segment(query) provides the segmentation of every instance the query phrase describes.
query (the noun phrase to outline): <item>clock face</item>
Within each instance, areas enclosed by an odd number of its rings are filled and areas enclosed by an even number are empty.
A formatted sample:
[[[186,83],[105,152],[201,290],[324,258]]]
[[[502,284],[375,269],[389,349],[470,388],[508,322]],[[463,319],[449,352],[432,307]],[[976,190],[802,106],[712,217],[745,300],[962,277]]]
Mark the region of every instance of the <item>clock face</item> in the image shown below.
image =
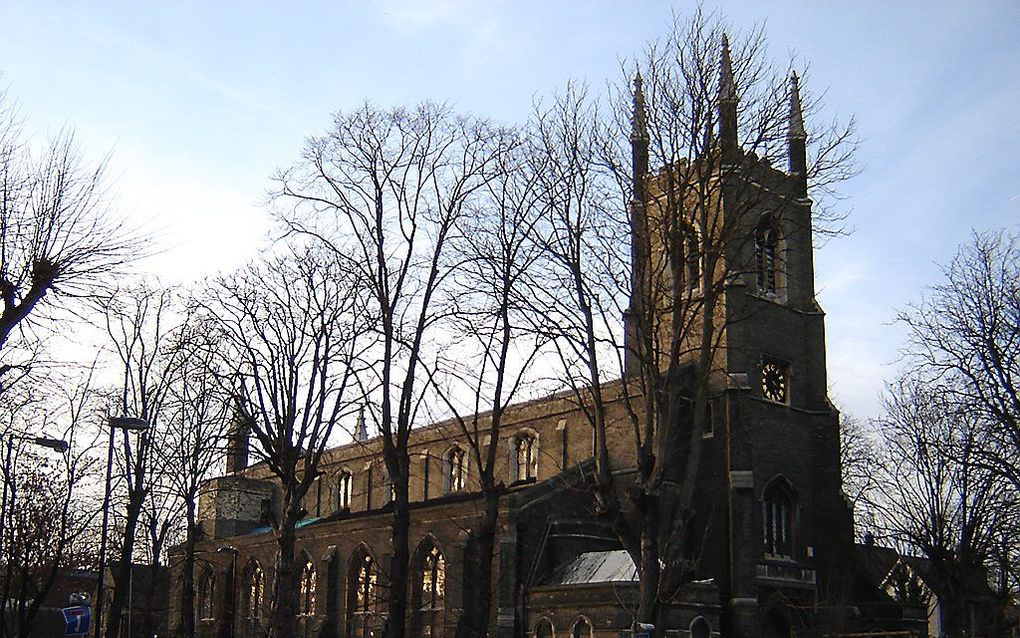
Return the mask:
[[[772,401],[783,403],[787,401],[789,380],[786,367],[779,363],[774,361],[763,361],[761,370],[762,396]]]

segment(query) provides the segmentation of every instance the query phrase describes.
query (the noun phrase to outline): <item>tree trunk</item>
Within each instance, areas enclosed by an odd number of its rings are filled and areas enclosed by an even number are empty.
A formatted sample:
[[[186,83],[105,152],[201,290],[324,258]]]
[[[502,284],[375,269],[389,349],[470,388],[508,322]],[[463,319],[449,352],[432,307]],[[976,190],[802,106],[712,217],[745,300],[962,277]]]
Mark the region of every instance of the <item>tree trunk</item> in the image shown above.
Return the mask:
[[[297,636],[297,622],[298,592],[296,588],[295,557],[296,533],[296,519],[288,512],[277,536],[278,550],[277,571],[274,588],[274,604],[272,608],[270,635],[279,638],[292,638]]]
[[[656,622],[658,609],[658,595],[660,574],[659,549],[659,522],[658,499],[649,494],[644,494],[640,506],[642,513],[642,526],[640,544],[640,563],[639,580],[640,584],[639,603],[637,614],[637,622],[653,624]],[[662,635],[661,630],[658,626],[655,635]]]
[[[476,535],[477,546],[473,562],[469,567],[471,571],[470,586],[463,587],[463,612],[457,627],[456,638],[484,638],[488,632],[493,593],[493,581],[492,576],[495,551],[499,500],[499,493],[496,488],[491,488],[484,493],[485,503],[485,510]]]
[[[144,494],[141,490],[134,490],[129,496],[129,501],[125,521],[124,540],[120,555],[120,561],[114,576],[114,588],[109,610],[105,616],[106,620],[106,638],[120,638],[122,614],[130,594],[133,550],[137,525],[142,506]]]
[[[181,604],[178,631],[181,638],[190,638],[195,635],[195,583],[194,578],[196,538],[196,526],[193,521],[194,517],[194,504],[189,501],[187,509],[188,522],[187,532],[184,547],[184,561],[182,571],[182,587],[180,603]]]
[[[406,629],[409,551],[409,537],[410,519],[408,501],[408,468],[409,464],[406,452],[401,455],[398,451],[400,469],[394,479],[393,519],[391,527],[392,547],[390,566],[387,616],[383,634],[385,638],[405,638]]]

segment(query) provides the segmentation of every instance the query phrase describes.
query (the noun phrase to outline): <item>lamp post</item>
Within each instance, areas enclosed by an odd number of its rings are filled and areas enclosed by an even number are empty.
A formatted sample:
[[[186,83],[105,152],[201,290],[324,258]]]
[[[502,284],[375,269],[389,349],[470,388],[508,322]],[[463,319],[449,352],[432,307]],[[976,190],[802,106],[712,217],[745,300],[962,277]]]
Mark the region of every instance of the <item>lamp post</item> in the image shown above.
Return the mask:
[[[111,481],[113,457],[114,434],[116,429],[121,429],[127,431],[144,431],[148,429],[150,423],[143,419],[131,417],[108,417],[107,421],[109,429],[107,466],[106,473],[100,546],[98,585],[94,614],[95,638],[101,638],[103,606],[105,602],[105,582],[106,556],[109,510],[111,494]]]
[[[67,452],[69,446],[67,442],[60,439],[39,436],[11,435],[7,437],[5,454],[3,466],[3,480],[2,497],[0,497],[0,543],[2,543],[6,529],[8,514],[7,499],[9,490],[12,456],[14,441],[26,441],[34,445],[55,450],[62,454]],[[11,509],[13,509],[14,493],[11,492]]]
[[[229,604],[229,638],[233,638],[235,634],[236,624],[235,620],[236,616],[236,564],[239,551],[236,547],[227,545],[217,548],[217,553],[229,553],[231,556],[231,566],[229,586],[226,588],[226,600]]]

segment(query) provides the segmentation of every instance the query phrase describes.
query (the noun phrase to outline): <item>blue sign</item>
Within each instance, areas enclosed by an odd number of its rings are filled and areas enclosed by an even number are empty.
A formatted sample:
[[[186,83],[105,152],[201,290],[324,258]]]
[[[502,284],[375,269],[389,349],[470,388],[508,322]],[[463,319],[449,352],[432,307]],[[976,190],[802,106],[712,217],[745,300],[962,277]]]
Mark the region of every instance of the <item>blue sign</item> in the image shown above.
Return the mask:
[[[89,630],[90,620],[90,607],[86,606],[75,606],[62,609],[66,625],[65,635],[70,636],[87,634]]]

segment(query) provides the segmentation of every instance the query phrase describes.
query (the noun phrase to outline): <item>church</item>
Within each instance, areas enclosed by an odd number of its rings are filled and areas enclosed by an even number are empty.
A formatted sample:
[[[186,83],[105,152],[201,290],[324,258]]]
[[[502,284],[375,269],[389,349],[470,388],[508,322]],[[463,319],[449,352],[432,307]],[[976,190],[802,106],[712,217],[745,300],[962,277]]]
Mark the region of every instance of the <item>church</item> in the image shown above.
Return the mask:
[[[720,349],[715,354],[692,500],[692,573],[664,616],[666,635],[681,638],[835,635],[881,629],[905,636],[924,622],[878,598],[863,604],[855,566],[852,513],[841,492],[839,415],[827,396],[824,315],[815,298],[811,200],[807,194],[806,139],[795,75],[790,82],[787,171],[738,148],[736,133],[737,95],[726,90],[733,73],[724,54],[718,115],[718,152],[711,161],[713,196],[723,217],[740,206],[732,200],[754,191],[754,209],[730,225],[745,236],[728,244],[722,257],[725,281],[717,312]],[[608,525],[594,514],[588,482],[596,449],[592,428],[570,392],[515,405],[504,417],[499,470],[507,488],[500,505],[490,635],[502,638],[615,638],[642,633],[635,620],[639,586],[635,563]],[[392,507],[380,443],[361,429],[355,441],[327,452],[298,530],[301,626],[306,636],[365,638],[382,635]],[[265,518],[276,488],[264,464],[249,464],[246,443],[237,440],[230,450],[225,474],[204,484],[199,507],[203,535],[196,562],[196,624],[199,637],[254,638],[265,634],[276,546]],[[465,583],[463,566],[483,507],[466,449],[449,423],[437,423],[412,432],[410,632],[414,637],[453,638]],[[649,232],[675,171],[694,170],[699,160],[650,174],[641,87],[637,84],[633,117],[634,225]],[[624,385],[618,379],[604,388],[612,397],[606,444],[615,467],[626,469],[634,454],[620,398]],[[637,250],[634,268],[647,268],[661,256]],[[692,281],[700,267],[691,263]]]

